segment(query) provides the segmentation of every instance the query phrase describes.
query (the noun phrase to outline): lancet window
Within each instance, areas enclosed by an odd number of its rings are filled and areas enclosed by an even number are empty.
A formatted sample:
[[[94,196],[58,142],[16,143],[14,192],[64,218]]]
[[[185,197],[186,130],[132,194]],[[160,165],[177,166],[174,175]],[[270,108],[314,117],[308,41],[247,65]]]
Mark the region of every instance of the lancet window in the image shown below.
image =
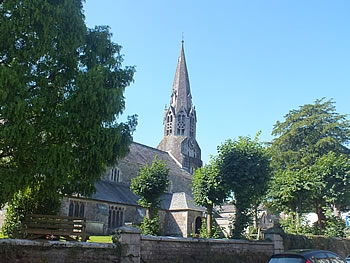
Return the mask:
[[[114,206],[110,206],[109,209],[108,226],[110,228],[114,228],[122,226],[124,223],[124,209],[120,207]]]
[[[74,201],[70,201],[69,207],[68,216],[80,217],[84,217],[85,207],[84,203],[82,202]]]
[[[171,112],[170,112],[167,117],[166,124],[166,134],[167,136],[171,135],[173,131],[172,130],[173,116]]]
[[[120,182],[120,171],[118,167],[115,167],[111,169],[110,174],[110,180],[114,182]]]
[[[185,119],[186,117],[184,113],[182,112],[181,111],[178,115],[177,126],[177,134],[180,135],[184,135],[185,129]]]

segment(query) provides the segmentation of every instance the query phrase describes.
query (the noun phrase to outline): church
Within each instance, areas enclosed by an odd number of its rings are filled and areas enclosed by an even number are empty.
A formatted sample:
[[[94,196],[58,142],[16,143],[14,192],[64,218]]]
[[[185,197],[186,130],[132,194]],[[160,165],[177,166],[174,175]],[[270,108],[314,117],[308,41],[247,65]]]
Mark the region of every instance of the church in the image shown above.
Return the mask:
[[[130,145],[130,151],[123,159],[119,160],[117,166],[108,168],[100,181],[95,184],[96,192],[89,199],[77,196],[64,198],[61,209],[61,215],[86,217],[87,223],[87,233],[93,235],[110,234],[118,227],[125,225],[140,225],[146,212],[137,202],[138,198],[130,189],[131,179],[137,176],[141,167],[147,164],[151,165],[156,156],[168,165],[169,171],[169,179],[170,183],[167,191],[161,198],[161,209],[159,213],[162,235],[187,237],[199,232],[204,214],[204,209],[195,205],[192,196],[191,186],[193,173],[195,169],[202,166],[201,150],[196,139],[196,125],[197,121],[196,110],[192,103],[192,97],[184,50],[184,41],[182,41],[181,47],[170,97],[170,105],[165,109],[163,123],[164,135],[156,149],[152,147],[135,142]]]

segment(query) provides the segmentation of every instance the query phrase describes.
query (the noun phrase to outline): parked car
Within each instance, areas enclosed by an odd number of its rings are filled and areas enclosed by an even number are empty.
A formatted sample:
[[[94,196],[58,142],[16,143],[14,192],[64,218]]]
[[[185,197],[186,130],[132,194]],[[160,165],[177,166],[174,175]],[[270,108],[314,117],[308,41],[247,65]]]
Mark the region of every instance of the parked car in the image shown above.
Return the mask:
[[[268,263],[347,263],[347,261],[335,253],[330,251],[325,250],[303,249],[299,249],[295,250],[286,251],[281,253],[275,254],[271,257]]]

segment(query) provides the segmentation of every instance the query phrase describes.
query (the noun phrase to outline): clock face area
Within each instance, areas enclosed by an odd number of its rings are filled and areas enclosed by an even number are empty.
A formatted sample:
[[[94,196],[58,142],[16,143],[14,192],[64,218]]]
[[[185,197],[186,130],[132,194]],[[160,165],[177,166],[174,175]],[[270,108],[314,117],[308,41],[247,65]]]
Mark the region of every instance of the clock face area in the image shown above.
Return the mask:
[[[188,141],[188,145],[190,149],[193,149],[195,145],[195,143],[193,139],[191,137]]]

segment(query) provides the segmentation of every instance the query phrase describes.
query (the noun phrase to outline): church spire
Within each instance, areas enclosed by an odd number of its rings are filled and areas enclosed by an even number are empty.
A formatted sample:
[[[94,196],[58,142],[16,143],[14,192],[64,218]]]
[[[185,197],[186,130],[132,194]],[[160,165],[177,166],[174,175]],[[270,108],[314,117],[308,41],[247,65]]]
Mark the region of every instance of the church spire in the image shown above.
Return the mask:
[[[178,162],[185,169],[192,173],[194,169],[202,166],[201,155],[201,150],[196,140],[196,121],[197,123],[196,111],[192,103],[192,99],[188,74],[184,50],[184,42],[182,39],[180,54],[178,60],[170,98],[170,105],[165,110],[163,122],[164,128],[164,136],[157,148],[161,150],[169,152]]]
[[[170,101],[170,105],[176,109],[177,110],[184,108],[188,110],[191,108],[192,104],[192,98],[190,88],[189,79],[186,62],[185,58],[184,47],[184,41],[182,40],[181,50],[179,56],[176,70],[173,84],[171,97]]]

